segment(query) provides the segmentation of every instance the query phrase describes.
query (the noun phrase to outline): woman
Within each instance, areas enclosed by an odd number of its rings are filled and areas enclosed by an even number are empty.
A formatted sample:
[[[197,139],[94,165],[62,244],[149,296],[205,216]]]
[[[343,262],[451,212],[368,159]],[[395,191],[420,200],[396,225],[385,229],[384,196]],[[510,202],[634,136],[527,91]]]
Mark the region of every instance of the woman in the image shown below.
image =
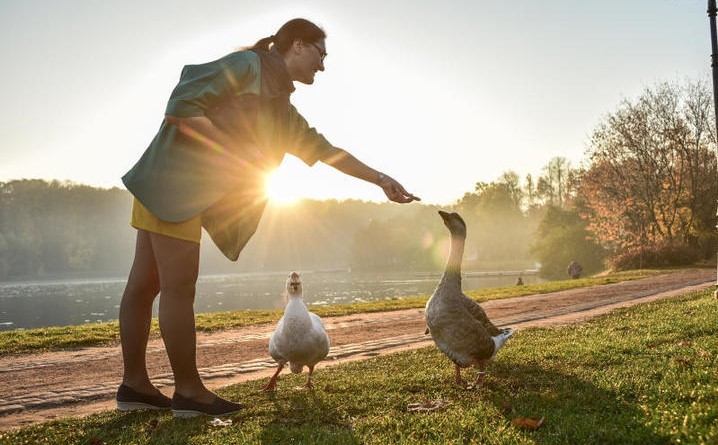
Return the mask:
[[[408,203],[419,199],[405,190],[397,181],[367,166],[345,151],[332,145],[309,125],[288,101],[295,81],[312,85],[316,71],[324,71],[325,31],[305,19],[294,19],[283,25],[275,35],[260,40],[250,49],[235,52],[213,62],[186,66],[168,102],[165,118],[156,136],[137,164],[122,179],[135,198],[132,213],[132,224],[138,231],[134,260],[120,307],[120,330],[124,364],[123,382],[117,393],[118,410],[172,409],[175,416],[188,417],[204,414],[223,415],[239,411],[242,405],[219,398],[203,385],[196,367],[196,341],[193,305],[198,271],[201,227],[205,228],[222,252],[231,260],[235,260],[256,229],[266,203],[263,186],[266,173],[277,167],[286,153],[294,154],[310,166],[319,160],[346,174],[379,185],[391,201]],[[152,303],[161,294],[159,309],[160,328],[175,379],[175,391],[172,399],[165,396],[151,383],[146,368],[145,355],[149,332]]]

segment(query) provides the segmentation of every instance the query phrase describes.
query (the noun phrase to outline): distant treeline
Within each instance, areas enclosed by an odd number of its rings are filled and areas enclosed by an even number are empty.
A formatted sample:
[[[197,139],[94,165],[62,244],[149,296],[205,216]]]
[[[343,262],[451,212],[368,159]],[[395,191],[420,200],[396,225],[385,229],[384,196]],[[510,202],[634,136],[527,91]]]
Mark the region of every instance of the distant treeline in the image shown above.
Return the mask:
[[[292,206],[268,206],[256,235],[242,253],[238,262],[232,263],[223,257],[206,234],[203,238],[201,273],[218,273],[295,270],[439,270],[443,265],[447,251],[447,232],[436,213],[437,207],[420,204],[403,205],[347,200],[305,200]],[[118,188],[104,189],[69,182],[34,180],[16,180],[0,184],[0,280],[98,276],[123,276],[130,268],[136,231],[128,225],[132,198],[127,191]],[[526,257],[525,237],[518,249],[501,249],[495,254],[486,253],[484,260],[488,266],[504,263],[532,265]],[[477,249],[468,249],[467,257],[476,261]],[[507,243],[516,236],[505,233]]]
[[[61,277],[71,275],[113,275],[126,270],[133,246],[132,234],[128,225],[131,200],[128,192],[115,188],[107,190],[66,182],[35,180],[18,180],[0,184],[0,279],[18,279],[42,277]]]

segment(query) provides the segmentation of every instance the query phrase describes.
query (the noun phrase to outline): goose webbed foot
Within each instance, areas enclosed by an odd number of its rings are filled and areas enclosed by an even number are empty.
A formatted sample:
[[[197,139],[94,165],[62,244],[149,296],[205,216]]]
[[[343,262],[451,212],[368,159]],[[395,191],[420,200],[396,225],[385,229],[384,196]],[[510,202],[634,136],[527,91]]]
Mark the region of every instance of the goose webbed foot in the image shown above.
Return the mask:
[[[477,366],[478,372],[476,378],[473,383],[473,384],[469,386],[470,390],[478,387],[482,385],[485,379],[486,375],[486,362],[483,362],[478,365]]]

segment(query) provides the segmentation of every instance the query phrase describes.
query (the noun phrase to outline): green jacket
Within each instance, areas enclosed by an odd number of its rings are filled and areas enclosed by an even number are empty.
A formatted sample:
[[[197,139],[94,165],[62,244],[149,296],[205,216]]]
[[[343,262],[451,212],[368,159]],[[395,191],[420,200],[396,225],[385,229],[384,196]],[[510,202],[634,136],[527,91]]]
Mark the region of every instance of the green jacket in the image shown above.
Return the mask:
[[[234,261],[256,230],[267,202],[264,186],[266,173],[279,166],[286,152],[295,155],[309,165],[326,158],[332,146],[324,137],[311,127],[289,102],[289,95],[293,89],[281,57],[276,51],[260,55],[253,51],[238,51],[210,63],[185,66],[167,105],[166,114],[178,117],[207,116],[218,127],[232,136],[240,150],[243,144],[252,144],[260,148],[269,161],[269,165],[260,167],[243,164],[238,156],[228,148],[215,145],[200,135],[183,132],[175,125],[163,121],[156,135],[140,159],[122,178],[127,189],[149,210],[160,219],[170,222],[180,222],[202,214],[202,225],[225,256]]]

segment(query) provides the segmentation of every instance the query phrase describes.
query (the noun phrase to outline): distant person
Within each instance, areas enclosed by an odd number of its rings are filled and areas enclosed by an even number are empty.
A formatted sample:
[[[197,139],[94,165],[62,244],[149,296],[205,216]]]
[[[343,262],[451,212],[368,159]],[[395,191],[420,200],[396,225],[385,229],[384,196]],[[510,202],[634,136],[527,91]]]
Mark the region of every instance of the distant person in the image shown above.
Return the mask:
[[[517,278],[516,285],[519,286],[523,286],[524,284],[524,282],[521,275]]]
[[[575,279],[579,278],[581,274],[582,270],[582,266],[576,261],[572,260],[568,266],[567,269],[567,274],[568,274],[570,278]]]
[[[390,201],[404,204],[419,200],[394,179],[366,165],[344,150],[334,146],[306,122],[290,102],[294,81],[312,85],[316,71],[324,71],[326,32],[306,19],[293,19],[284,24],[274,35],[261,39],[251,48],[234,52],[212,62],[185,66],[168,102],[159,130],[139,161],[123,177],[123,182],[134,197],[131,225],[137,229],[135,256],[120,307],[120,329],[124,366],[123,382],[117,393],[118,410],[172,409],[175,416],[190,417],[202,414],[223,415],[239,411],[242,405],[219,398],[203,385],[197,369],[195,323],[193,306],[199,263],[201,228],[205,229],[225,256],[234,261],[256,230],[267,200],[264,189],[266,175],[279,165],[286,153],[295,155],[309,165],[321,161],[346,174],[380,186]],[[175,386],[173,399],[164,396],[150,381],[145,360],[153,301],[160,294],[159,319],[162,336],[174,375]]]

